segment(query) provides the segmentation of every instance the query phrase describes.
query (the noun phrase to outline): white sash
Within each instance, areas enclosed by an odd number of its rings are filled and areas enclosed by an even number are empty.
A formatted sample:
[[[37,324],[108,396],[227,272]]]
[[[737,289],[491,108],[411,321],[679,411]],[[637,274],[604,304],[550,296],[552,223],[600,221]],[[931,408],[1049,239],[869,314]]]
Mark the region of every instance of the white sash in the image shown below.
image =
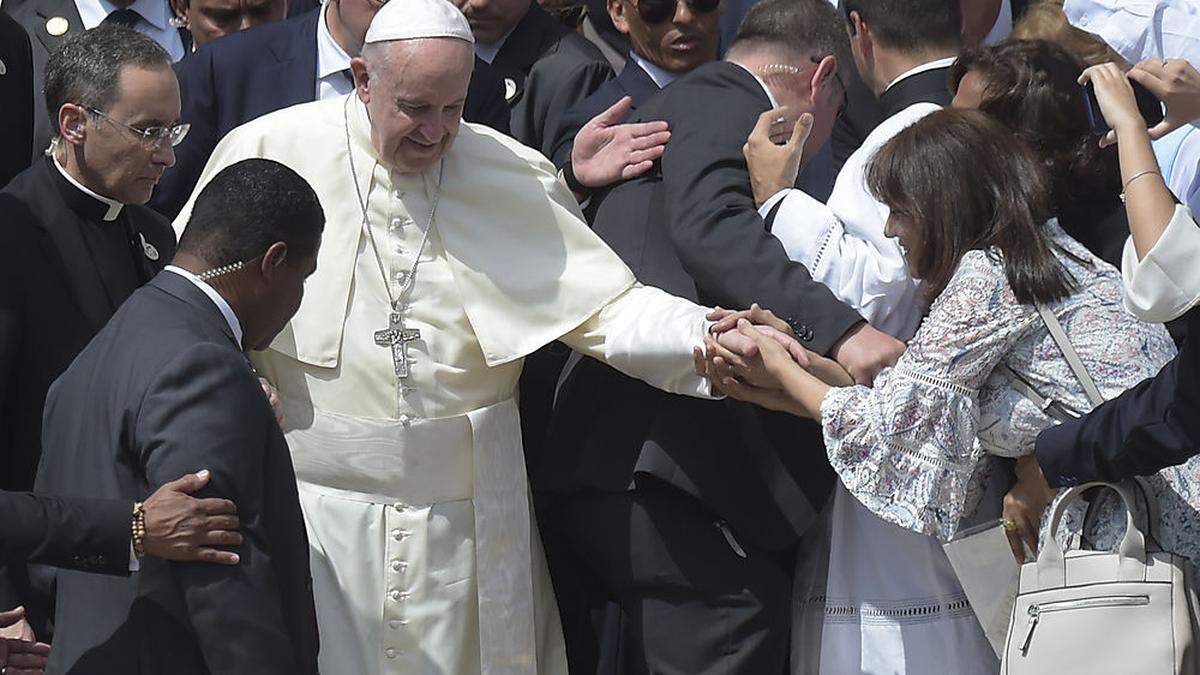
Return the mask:
[[[511,399],[457,417],[415,421],[406,426],[397,421],[349,417],[284,403],[288,420],[306,420],[307,428],[289,430],[287,435],[298,479],[311,488],[344,499],[380,504],[400,502],[413,507],[471,498],[474,504],[476,571],[478,592],[480,661],[483,675],[535,674],[537,670],[529,502],[517,404]]]

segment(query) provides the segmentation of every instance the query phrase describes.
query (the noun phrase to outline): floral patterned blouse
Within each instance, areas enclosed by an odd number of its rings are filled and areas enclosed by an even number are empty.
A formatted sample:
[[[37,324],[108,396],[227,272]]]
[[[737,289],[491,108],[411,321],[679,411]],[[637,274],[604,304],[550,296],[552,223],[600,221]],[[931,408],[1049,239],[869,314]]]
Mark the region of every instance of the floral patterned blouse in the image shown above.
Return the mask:
[[[831,389],[821,405],[821,416],[829,459],[849,492],[880,517],[906,528],[948,540],[979,505],[992,456],[1016,457],[1032,453],[1036,435],[1055,421],[1011,386],[1013,372],[1043,395],[1076,412],[1086,412],[1092,406],[1034,307],[1017,303],[997,252],[971,251],[964,258],[895,366],[879,374],[872,388],[859,386]],[[1074,294],[1051,305],[1103,396],[1110,398],[1157,372],[1175,353],[1175,347],[1163,325],[1140,322],[1123,308],[1120,272],[1089,253],[1052,221],[1046,225],[1053,241],[1070,254],[1056,253],[1077,284]],[[1161,507],[1161,545],[1200,562],[1200,523],[1195,510],[1200,503],[1200,459],[1163,472],[1151,479]],[[1097,547],[1117,541],[1124,522],[1114,503],[1100,509],[1090,538]],[[1079,529],[1078,513],[1066,518],[1067,529]]]

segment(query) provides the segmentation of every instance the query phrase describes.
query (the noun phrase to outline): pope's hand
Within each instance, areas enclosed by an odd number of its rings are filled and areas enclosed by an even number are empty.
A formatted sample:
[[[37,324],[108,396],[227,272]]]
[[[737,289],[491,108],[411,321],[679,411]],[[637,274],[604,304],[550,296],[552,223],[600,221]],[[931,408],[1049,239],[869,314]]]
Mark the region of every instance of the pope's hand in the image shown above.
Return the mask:
[[[206,484],[212,475],[205,469],[195,474],[189,474],[162,486],[144,502],[145,530],[144,547],[146,554],[167,560],[207,562],[235,566],[240,559],[236,553],[212,548],[216,546],[235,546],[242,543],[242,535],[236,531],[240,524],[234,503],[225,499],[213,498],[197,499],[190,496]]]
[[[777,317],[769,310],[754,303],[749,310],[731,310],[717,307],[705,317],[714,323],[710,328],[710,333],[719,334],[734,329],[740,319],[745,319],[756,325],[766,325],[795,338],[793,328],[785,321]]]
[[[284,423],[285,419],[281,401],[278,390],[264,377],[259,378],[263,390],[274,413],[278,424],[282,427]]]
[[[762,113],[743,148],[743,153],[746,159],[756,205],[760,207],[771,197],[780,191],[794,186],[799,172],[804,148],[812,128],[813,116],[806,112],[789,124],[788,108],[776,108]]]
[[[632,98],[625,97],[584,125],[576,135],[571,156],[571,169],[578,181],[588,188],[600,188],[641,175],[652,167],[654,161],[661,157],[670,135],[667,123],[663,121],[628,124],[617,124],[632,110]]]

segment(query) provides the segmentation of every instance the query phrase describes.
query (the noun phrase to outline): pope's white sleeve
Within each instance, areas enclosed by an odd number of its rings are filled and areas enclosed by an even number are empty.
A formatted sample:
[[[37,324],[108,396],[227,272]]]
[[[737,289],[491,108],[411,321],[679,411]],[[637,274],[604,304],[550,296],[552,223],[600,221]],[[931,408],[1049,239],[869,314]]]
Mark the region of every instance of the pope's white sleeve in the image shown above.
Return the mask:
[[[919,286],[908,273],[902,250],[895,242],[883,236],[881,223],[877,235],[873,237],[848,229],[833,208],[813,198],[800,190],[791,189],[782,199],[773,221],[771,231],[783,244],[790,258],[805,265],[813,278],[829,287],[837,298],[855,309],[874,326],[893,334],[904,331],[898,325],[893,329],[892,324],[904,324],[919,299]],[[773,198],[763,205],[762,214],[765,218],[777,198]]]
[[[1127,239],[1123,253],[1122,268],[1125,290],[1125,306],[1136,316],[1144,321],[1163,322],[1177,318],[1200,301],[1200,239],[1200,229],[1187,208],[1179,205],[1163,233],[1149,252],[1139,261],[1131,238]]]
[[[622,372],[671,393],[714,399],[708,381],[694,373],[692,347],[704,348],[704,337],[711,322],[704,317],[711,310],[655,288],[636,284],[606,305],[581,325],[560,339],[571,348],[598,359]]]

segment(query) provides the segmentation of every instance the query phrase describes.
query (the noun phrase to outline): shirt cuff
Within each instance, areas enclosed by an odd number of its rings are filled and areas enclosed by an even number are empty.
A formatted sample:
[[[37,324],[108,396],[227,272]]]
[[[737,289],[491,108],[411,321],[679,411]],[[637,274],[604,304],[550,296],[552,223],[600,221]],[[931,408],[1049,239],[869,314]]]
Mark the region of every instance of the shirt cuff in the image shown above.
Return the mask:
[[[140,562],[135,553],[132,541],[131,540],[129,548],[130,555],[128,568],[130,572],[136,572],[140,570]]]
[[[1200,230],[1187,207],[1178,204],[1174,215],[1155,245],[1139,261],[1131,238],[1126,241],[1122,259],[1122,273],[1125,289],[1125,307],[1143,321],[1158,322],[1169,321],[1183,314],[1200,300],[1200,266],[1195,263],[1200,257]]]
[[[768,199],[758,211],[760,215],[763,219],[766,219],[775,205],[786,197],[787,197],[791,189],[786,188],[777,192]]]

